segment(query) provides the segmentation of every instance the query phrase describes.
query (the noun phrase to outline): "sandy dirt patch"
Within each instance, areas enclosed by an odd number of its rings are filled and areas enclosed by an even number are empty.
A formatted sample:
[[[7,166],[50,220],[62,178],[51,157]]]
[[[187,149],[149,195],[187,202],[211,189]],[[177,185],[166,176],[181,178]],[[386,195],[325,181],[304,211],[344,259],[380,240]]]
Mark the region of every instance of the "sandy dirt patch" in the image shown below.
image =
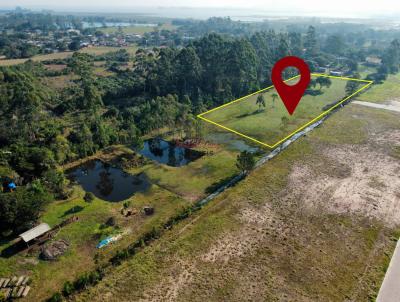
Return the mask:
[[[356,104],[373,108],[382,109],[388,110],[396,112],[400,112],[400,102],[398,101],[387,101],[386,104],[380,104],[368,102],[360,101],[353,101],[352,103]]]
[[[365,147],[349,147],[343,148],[331,148],[323,153],[331,160],[329,165],[336,162],[336,165],[346,165],[351,168],[351,173],[348,177],[340,178],[324,174],[323,169],[317,176],[310,166],[295,166],[290,176],[290,186],[297,189],[292,193],[311,207],[317,209],[322,207],[337,213],[360,213],[369,217],[380,219],[393,226],[400,225],[400,164],[387,155],[370,150]]]

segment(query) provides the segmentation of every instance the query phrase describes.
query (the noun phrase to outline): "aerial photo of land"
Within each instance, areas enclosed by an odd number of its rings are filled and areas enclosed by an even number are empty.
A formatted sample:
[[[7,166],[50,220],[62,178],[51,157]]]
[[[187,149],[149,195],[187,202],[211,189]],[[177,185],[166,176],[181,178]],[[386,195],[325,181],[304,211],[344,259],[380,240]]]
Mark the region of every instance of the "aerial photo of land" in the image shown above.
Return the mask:
[[[8,2],[0,0],[0,170],[0,301],[43,302],[84,301],[130,302],[141,301],[293,301],[400,302],[400,134],[400,5],[386,0],[375,3],[337,1],[333,3],[294,0],[286,3],[267,1],[190,1],[167,0],[161,8],[157,1],[138,2],[73,0],[58,5],[49,0]],[[290,115],[270,76],[275,63],[288,56],[300,58],[311,70],[311,79],[294,113]],[[286,68],[280,79],[295,88],[300,76],[295,68]]]

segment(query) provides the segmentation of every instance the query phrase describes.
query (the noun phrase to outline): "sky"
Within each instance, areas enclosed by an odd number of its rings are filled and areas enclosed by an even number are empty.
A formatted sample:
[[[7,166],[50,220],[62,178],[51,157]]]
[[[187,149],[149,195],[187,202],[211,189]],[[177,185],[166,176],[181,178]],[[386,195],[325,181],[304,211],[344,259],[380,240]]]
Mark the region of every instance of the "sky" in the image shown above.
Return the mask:
[[[182,7],[232,9],[244,9],[255,14],[259,13],[278,12],[282,14],[288,13],[290,15],[305,15],[344,16],[365,17],[381,15],[391,15],[400,14],[400,1],[396,0],[381,0],[377,1],[363,0],[275,0],[145,0],[80,0],[57,1],[53,0],[0,0],[0,8],[12,8],[19,6],[26,8],[41,9],[67,10],[76,11],[82,10],[95,12],[104,10],[111,11],[120,12],[135,11],[138,7],[142,10],[159,7]]]

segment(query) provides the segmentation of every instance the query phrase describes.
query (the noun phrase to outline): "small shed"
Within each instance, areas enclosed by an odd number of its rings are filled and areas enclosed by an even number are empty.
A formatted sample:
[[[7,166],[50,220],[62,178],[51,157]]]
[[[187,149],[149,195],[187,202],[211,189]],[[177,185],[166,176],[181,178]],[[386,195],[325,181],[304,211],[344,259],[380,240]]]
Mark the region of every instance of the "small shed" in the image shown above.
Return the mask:
[[[42,223],[37,226],[19,235],[20,239],[21,237],[23,241],[28,244],[28,242],[37,238],[49,231],[51,230],[50,226],[49,225],[45,223]]]

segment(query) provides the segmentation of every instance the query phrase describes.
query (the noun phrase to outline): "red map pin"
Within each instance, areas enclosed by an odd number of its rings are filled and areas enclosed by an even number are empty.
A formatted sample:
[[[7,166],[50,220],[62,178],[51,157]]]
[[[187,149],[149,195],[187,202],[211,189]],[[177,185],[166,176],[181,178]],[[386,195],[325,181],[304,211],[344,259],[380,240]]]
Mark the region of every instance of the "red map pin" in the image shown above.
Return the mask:
[[[272,76],[271,74],[272,81],[278,93],[290,115],[294,112],[310,82],[311,78],[310,70],[307,64],[301,59],[295,56],[288,56],[279,60],[274,66],[272,70]],[[282,74],[283,70],[288,67],[295,67],[299,70],[300,74],[300,79],[298,83],[292,86],[285,83],[282,78]]]

